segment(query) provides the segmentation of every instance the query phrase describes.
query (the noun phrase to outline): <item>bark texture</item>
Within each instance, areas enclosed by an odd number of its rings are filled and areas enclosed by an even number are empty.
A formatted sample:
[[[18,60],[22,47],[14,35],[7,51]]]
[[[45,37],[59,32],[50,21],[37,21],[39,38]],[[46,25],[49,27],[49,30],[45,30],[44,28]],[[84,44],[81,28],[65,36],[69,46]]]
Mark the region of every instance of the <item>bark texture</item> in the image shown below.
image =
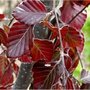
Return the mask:
[[[17,79],[13,87],[13,90],[15,90],[24,89],[24,90],[28,88],[29,84],[32,82],[33,78],[32,75],[33,77],[32,72],[33,64],[31,63],[28,64],[22,63],[20,67],[20,68]]]

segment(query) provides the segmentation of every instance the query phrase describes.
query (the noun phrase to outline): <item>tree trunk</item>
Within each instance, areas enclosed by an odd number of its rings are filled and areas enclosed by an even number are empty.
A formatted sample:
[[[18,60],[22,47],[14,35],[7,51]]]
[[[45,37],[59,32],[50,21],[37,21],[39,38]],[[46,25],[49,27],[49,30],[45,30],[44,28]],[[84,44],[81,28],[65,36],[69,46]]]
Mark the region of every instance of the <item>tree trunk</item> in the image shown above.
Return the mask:
[[[27,89],[30,84],[31,82],[32,84],[33,77],[32,76],[32,72],[33,64],[31,63],[28,64],[22,63],[20,67],[19,73],[16,81],[13,87],[13,90],[23,89]]]
[[[43,2],[47,9],[47,11],[51,11],[53,6],[53,0],[40,0]]]

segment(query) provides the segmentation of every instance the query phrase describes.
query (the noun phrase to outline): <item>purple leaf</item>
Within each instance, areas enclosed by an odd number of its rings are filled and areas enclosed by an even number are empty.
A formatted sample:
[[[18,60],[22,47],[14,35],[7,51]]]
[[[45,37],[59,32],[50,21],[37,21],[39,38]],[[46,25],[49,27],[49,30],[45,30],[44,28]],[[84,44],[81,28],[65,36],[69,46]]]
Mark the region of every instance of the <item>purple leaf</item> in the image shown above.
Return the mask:
[[[85,7],[83,6],[84,5],[80,6],[76,4],[71,1],[66,0],[68,1],[65,0],[63,7],[61,9],[61,18],[63,22],[68,23],[70,21],[72,21],[70,20]],[[85,11],[84,11],[80,13],[69,25],[79,30],[81,30],[81,29],[83,26],[85,22],[87,16]]]
[[[29,47],[33,46],[32,45],[32,38],[33,36],[31,26],[28,26],[24,24],[16,22],[17,23],[14,23],[10,30],[10,32],[8,36],[8,56],[11,57],[18,57],[24,54],[29,51]]]
[[[26,24],[31,25],[39,22],[40,21],[45,17],[46,13],[46,9],[43,3],[41,2],[39,1],[41,0],[24,0],[23,2],[19,4],[13,12],[13,16],[16,17],[14,18],[21,22],[24,22]]]

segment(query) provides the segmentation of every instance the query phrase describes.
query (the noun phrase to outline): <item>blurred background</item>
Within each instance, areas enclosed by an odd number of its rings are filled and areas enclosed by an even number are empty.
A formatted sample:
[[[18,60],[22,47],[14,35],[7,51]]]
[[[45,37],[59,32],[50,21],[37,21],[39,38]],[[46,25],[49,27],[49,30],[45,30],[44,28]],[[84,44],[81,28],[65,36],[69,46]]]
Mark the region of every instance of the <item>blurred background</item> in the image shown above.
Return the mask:
[[[11,13],[13,9],[17,4],[18,3],[22,0],[0,0],[0,13],[5,13],[5,14],[9,16],[7,17],[11,17]]]
[[[84,36],[85,38],[85,42],[84,49],[81,56],[81,59],[85,68],[88,70],[90,70],[90,6],[88,7],[87,8],[87,19],[82,29],[83,29]],[[8,18],[12,18],[11,14],[13,9],[15,8],[15,6],[22,0],[0,0],[0,14],[4,13]],[[81,68],[81,66],[80,63],[74,73],[74,76],[78,78],[80,78],[77,76],[80,76]],[[0,21],[0,26],[2,26],[2,24]],[[8,21],[4,22],[7,23],[7,22]]]

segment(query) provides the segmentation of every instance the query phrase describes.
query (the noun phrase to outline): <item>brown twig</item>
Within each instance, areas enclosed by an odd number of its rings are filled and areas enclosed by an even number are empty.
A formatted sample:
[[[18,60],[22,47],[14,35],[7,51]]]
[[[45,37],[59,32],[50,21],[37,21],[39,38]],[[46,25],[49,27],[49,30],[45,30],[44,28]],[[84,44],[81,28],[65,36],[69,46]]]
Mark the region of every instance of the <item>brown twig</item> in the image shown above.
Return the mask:
[[[64,48],[63,49],[62,36],[61,36],[61,32],[60,29],[63,27],[61,26],[61,28],[60,28],[60,25],[59,25],[59,20],[58,20],[58,17],[57,14],[54,8],[54,13],[55,13],[56,23],[57,23],[57,27],[58,27],[58,33],[59,33],[60,45],[61,46],[60,55],[62,55],[60,57],[61,60],[60,59],[58,63],[60,63],[60,61],[62,61],[62,65],[63,65],[63,81],[64,81],[64,85],[63,85],[65,89],[65,84],[67,84],[65,83],[66,80],[65,80],[65,71],[66,71],[65,63],[64,63]],[[55,3],[55,1],[54,2]],[[55,6],[55,5],[54,6]],[[55,7],[54,7],[55,8]]]
[[[82,69],[84,69],[84,66],[81,59],[79,51],[77,49],[77,54],[79,58]]]
[[[12,23],[14,19],[15,18],[12,18],[9,23],[8,25],[9,27]]]

